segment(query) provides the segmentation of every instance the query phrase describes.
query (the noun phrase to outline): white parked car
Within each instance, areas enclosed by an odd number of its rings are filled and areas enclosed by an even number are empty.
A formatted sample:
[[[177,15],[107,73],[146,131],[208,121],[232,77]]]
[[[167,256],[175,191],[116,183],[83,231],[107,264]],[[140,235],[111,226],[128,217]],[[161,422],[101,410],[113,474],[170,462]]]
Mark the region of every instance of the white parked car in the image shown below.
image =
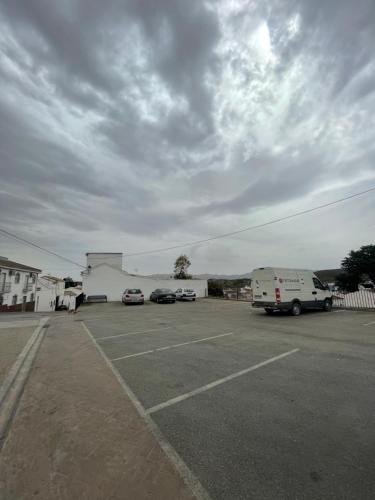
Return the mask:
[[[252,273],[253,307],[264,308],[267,314],[271,314],[277,310],[289,311],[296,316],[300,314],[302,309],[322,309],[326,311],[330,311],[332,307],[332,293],[325,284],[324,286],[313,271],[306,270],[265,267],[263,268],[255,269]]]
[[[175,293],[177,301],[178,300],[190,300],[195,301],[196,297],[196,293],[194,290],[185,288],[178,288]]]
[[[128,304],[133,303],[144,304],[144,295],[140,289],[126,289],[123,294],[122,297],[122,301],[125,305]]]

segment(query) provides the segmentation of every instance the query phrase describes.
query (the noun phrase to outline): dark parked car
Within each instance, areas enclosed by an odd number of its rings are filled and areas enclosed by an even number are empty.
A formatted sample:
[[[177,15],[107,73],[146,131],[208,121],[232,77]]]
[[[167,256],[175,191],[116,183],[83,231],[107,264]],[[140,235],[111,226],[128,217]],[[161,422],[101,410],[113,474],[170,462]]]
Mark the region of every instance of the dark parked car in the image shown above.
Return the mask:
[[[166,302],[171,303],[175,303],[176,299],[176,295],[172,290],[168,289],[157,289],[152,292],[150,296],[150,300],[159,303]]]

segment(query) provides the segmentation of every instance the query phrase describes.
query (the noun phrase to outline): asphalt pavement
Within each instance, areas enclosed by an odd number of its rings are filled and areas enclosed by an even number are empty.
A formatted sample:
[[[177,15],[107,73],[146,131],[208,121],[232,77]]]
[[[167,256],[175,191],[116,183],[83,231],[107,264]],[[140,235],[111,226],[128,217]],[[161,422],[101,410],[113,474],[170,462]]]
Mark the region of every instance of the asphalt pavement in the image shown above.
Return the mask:
[[[313,312],[294,317],[283,314],[266,317],[263,311],[252,310],[248,303],[216,300],[201,300],[196,302],[162,305],[150,304],[126,307],[121,304],[100,304],[79,308],[77,320],[83,320],[98,344],[167,440],[213,499],[314,499],[319,498],[342,499],[373,499],[375,490],[375,431],[372,423],[375,404],[374,388],[375,332],[374,313],[349,311]]]

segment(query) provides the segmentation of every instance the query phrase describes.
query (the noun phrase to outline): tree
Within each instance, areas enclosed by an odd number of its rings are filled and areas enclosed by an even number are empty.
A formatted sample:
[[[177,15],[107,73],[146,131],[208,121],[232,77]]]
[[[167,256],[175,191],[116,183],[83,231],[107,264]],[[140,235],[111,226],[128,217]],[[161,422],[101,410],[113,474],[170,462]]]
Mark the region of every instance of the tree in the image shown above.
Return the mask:
[[[187,271],[191,264],[190,260],[189,259],[186,255],[180,255],[176,260],[174,266],[174,278],[177,279],[191,279],[192,277],[191,275],[187,274]]]
[[[339,287],[348,291],[354,291],[358,289],[358,285],[360,282],[368,279],[375,283],[375,245],[366,245],[355,251],[353,249],[346,258],[343,259],[341,264],[342,272],[337,276],[336,283]]]
[[[222,283],[218,280],[213,279],[209,279],[208,282],[208,295],[213,296],[223,297],[223,287]]]
[[[335,281],[336,287],[337,285],[340,290],[344,290],[350,292],[357,291],[358,289],[358,282],[357,278],[350,275],[345,272],[340,272],[336,277]]]

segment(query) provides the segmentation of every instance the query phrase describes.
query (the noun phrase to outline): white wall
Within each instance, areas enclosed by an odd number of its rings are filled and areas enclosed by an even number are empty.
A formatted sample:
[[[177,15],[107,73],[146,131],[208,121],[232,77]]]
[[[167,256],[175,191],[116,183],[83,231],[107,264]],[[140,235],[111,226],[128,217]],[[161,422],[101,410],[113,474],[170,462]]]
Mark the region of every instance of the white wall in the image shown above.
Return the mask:
[[[46,281],[39,277],[37,284],[36,300],[35,307],[35,311],[42,312],[47,312],[56,310],[55,309],[56,293],[55,287],[53,284]]]
[[[122,253],[96,253],[92,252],[86,254],[87,258],[87,268],[90,264],[92,268],[102,264],[107,264],[121,270],[122,268]]]
[[[157,288],[169,288],[175,290],[182,287],[195,289],[198,297],[203,297],[207,295],[207,280],[167,280],[155,279],[138,276],[133,276],[106,265],[100,265],[90,271],[88,275],[83,275],[83,290],[86,296],[93,295],[106,295],[108,301],[120,301],[123,293],[126,288],[140,288],[144,294],[147,301],[151,293]]]
[[[22,304],[24,295],[27,297],[26,302],[30,302],[35,299],[36,293],[36,278],[34,283],[32,283],[32,278],[30,278],[30,271],[24,271],[12,270],[12,276],[9,275],[11,270],[3,267],[0,272],[0,288],[2,287],[3,279],[3,274],[5,274],[5,282],[6,284],[10,283],[10,292],[3,294],[2,293],[3,305],[12,306],[12,300],[14,295],[17,295],[17,304]],[[24,289],[26,282],[28,276],[28,283],[30,290],[25,292]],[[16,283],[16,273],[20,273],[20,278],[19,283]],[[38,275],[34,274],[35,278]]]
[[[64,297],[65,281],[60,281],[54,282],[49,280],[42,277],[37,279],[37,286],[35,306],[35,311],[42,312],[46,312],[55,311],[55,308],[57,301],[60,305]]]

